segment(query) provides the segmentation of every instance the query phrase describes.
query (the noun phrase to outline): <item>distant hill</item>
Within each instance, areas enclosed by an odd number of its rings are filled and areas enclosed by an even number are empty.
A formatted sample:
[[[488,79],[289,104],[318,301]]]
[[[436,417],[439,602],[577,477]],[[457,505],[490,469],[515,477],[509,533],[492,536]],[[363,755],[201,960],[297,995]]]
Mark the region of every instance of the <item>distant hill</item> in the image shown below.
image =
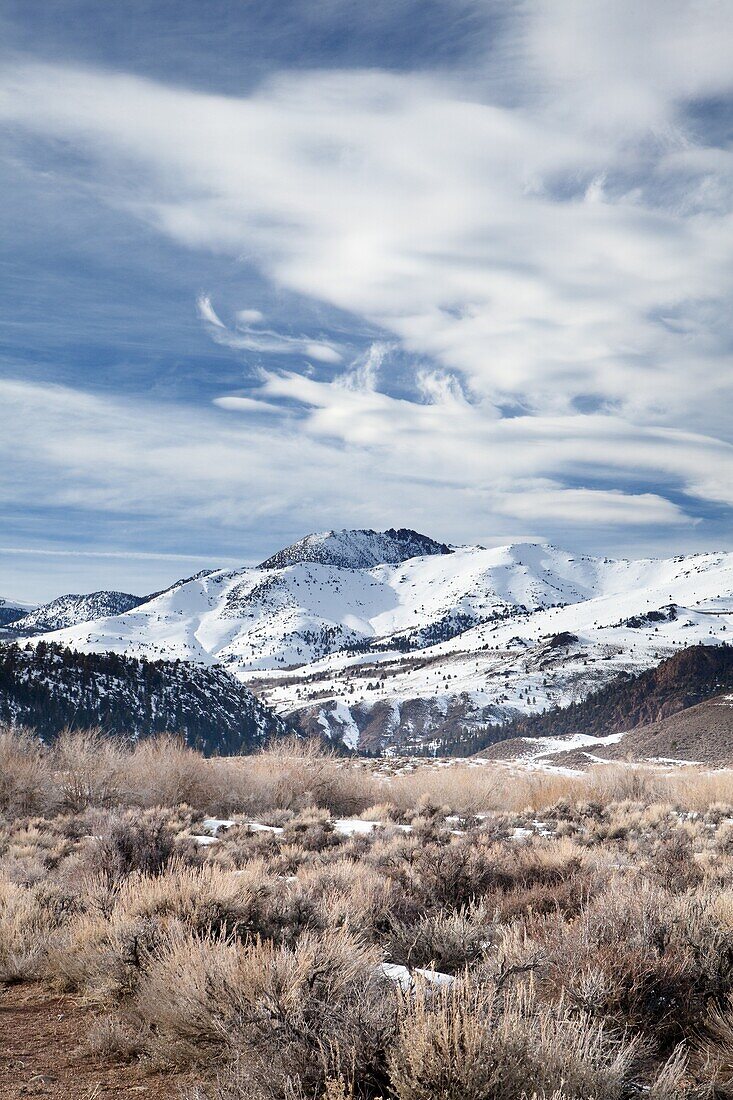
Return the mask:
[[[476,736],[443,746],[443,750],[463,755],[478,752],[496,743],[515,738],[532,738],[581,734],[601,737],[658,723],[670,716],[727,691],[733,691],[733,645],[697,645],[681,651],[652,668],[635,676],[623,675],[578,702],[563,708],[552,708],[539,715],[521,718],[500,726],[490,726]],[[624,737],[623,748],[631,743]]]
[[[13,601],[0,597],[0,627],[4,627],[21,619],[32,610],[30,607],[18,604]]]
[[[58,597],[49,602],[27,611],[13,619],[13,627],[21,634],[26,635],[47,632],[73,626],[88,621],[122,614],[143,603],[148,598],[117,591],[99,591],[86,594],[69,594]]]
[[[183,735],[187,743],[208,754],[235,754],[253,751],[273,739],[294,733],[291,726],[254,697],[248,689],[218,666],[205,667],[181,661],[148,661],[113,653],[85,654],[73,651],[58,644],[41,641],[33,648],[22,648],[16,644],[0,645],[0,722],[31,727],[45,740],[51,740],[67,727],[80,729],[98,727],[109,733],[136,738],[167,732]]]
[[[600,754],[609,758],[658,759],[690,760],[712,765],[729,766],[733,763],[733,694],[722,694],[687,708],[653,723],[640,726],[628,733],[618,744],[606,747]]]

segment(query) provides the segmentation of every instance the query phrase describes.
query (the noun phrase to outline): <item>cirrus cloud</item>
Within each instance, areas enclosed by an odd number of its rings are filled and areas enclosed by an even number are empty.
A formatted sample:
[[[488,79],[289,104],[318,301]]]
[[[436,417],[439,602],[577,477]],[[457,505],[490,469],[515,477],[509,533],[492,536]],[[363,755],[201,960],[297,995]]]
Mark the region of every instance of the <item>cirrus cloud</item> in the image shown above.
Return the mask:
[[[256,355],[259,377],[196,416],[212,437],[184,423],[195,442],[184,452],[149,426],[134,459],[124,433],[43,443],[50,462],[79,471],[78,500],[143,509],[143,481],[151,496],[237,523],[254,502],[267,514],[310,517],[354,513],[380,515],[409,496],[417,513],[438,517],[441,536],[467,505],[507,531],[514,521],[586,525],[683,527],[713,506],[731,506],[730,353],[733,346],[733,163],[729,147],[704,126],[706,101],[733,95],[733,24],[714,0],[634,3],[629,0],[532,0],[512,8],[501,40],[486,46],[486,66],[440,73],[331,69],[275,74],[241,99],[196,92],[117,73],[26,62],[11,64],[0,78],[0,116],[16,131],[66,143],[84,157],[75,167],[99,197],[188,248],[215,250],[255,266],[273,286],[344,314],[384,339],[354,364],[329,332],[298,336],[267,326],[261,311],[244,308],[226,322],[205,294],[197,307],[211,339],[246,359]],[[109,479],[85,465],[94,444],[109,456]],[[303,359],[334,368],[327,380],[298,366]],[[412,365],[397,386],[393,348]],[[173,468],[187,470],[188,488],[179,492]],[[127,487],[114,471],[120,466],[135,474]],[[287,357],[288,371],[271,367],[273,357]],[[54,405],[78,398],[55,392]]]

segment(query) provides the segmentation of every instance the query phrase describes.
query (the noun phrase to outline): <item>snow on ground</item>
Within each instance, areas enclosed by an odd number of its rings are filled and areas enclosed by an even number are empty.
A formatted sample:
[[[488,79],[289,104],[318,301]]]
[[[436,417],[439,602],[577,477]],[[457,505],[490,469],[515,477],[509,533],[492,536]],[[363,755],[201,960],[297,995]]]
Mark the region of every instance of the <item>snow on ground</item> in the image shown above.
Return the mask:
[[[452,986],[456,980],[454,976],[432,970],[420,968],[409,969],[403,965],[384,962],[378,968],[378,972],[387,979],[399,985],[404,991],[409,992],[414,990],[416,985],[415,977],[435,986]]]
[[[283,828],[263,824],[259,822],[230,819],[220,819],[208,816],[200,825],[205,830],[206,836],[201,836],[197,838],[201,843],[211,843],[212,839],[218,839],[218,835],[221,831],[225,832],[233,826],[252,832],[270,832],[276,834],[283,834]]]
[[[252,832],[270,832],[277,835],[283,834],[283,828],[264,824],[260,822],[231,819],[221,819],[213,817],[206,817],[200,827],[204,830],[206,835],[196,836],[197,841],[202,844],[210,843],[219,838],[219,834],[233,827],[237,827]],[[346,836],[364,835],[387,826],[406,832],[412,832],[412,826],[408,825],[389,823],[379,820],[367,820],[359,818],[344,818],[333,821],[333,827],[336,832]]]
[[[413,826],[375,820],[365,820],[358,818],[340,819],[334,822],[334,828],[336,832],[347,836],[368,834],[377,829],[388,826],[404,832],[411,832]]]
[[[206,817],[201,824],[205,831],[212,836],[216,836],[220,829],[226,830],[238,823],[233,819],[223,819],[211,817]]]
[[[349,708],[342,700],[336,700],[332,720],[341,730],[341,737],[347,748],[354,750],[358,748],[360,733]]]
[[[551,765],[553,756],[578,749],[589,750],[604,745],[611,745],[619,743],[625,734],[621,732],[601,737],[580,734],[552,737],[541,737],[526,741],[526,752],[521,755],[521,763],[528,767]],[[602,757],[595,757],[590,751],[589,758],[598,762],[605,762]]]

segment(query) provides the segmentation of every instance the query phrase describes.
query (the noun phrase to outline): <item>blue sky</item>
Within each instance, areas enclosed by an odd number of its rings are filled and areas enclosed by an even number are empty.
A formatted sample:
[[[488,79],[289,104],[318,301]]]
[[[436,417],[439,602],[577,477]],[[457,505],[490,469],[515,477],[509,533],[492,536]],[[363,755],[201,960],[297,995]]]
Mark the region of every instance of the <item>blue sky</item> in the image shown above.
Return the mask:
[[[3,294],[0,300],[0,594],[34,602],[65,591],[114,586],[142,592],[208,565],[255,561],[308,531],[333,527],[410,525],[442,540],[493,543],[541,537],[587,552],[633,555],[731,547],[731,457],[733,5],[712,0],[522,0],[376,0],[368,5],[329,0],[104,3],[100,0],[6,0],[0,13],[0,150]]]

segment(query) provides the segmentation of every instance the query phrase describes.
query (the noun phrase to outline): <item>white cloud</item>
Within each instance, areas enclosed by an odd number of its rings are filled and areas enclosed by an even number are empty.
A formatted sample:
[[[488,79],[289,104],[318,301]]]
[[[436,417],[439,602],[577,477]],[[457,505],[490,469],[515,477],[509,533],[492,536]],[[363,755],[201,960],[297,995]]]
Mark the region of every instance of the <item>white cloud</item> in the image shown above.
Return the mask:
[[[607,491],[592,489],[569,489],[553,487],[529,487],[525,490],[517,484],[503,502],[502,509],[507,515],[534,522],[546,522],[562,515],[564,521],[571,525],[596,523],[612,527],[627,525],[631,526],[674,525],[687,525],[693,522],[678,506],[658,495],[649,493],[629,494],[615,490]]]
[[[649,0],[641,4],[633,0],[530,0],[524,9],[522,47],[527,71],[536,73],[555,113],[571,113],[575,123],[627,132],[658,128],[664,138],[671,104],[687,99],[717,95],[731,89],[731,14],[727,4],[712,0]]]
[[[204,562],[211,562],[211,556],[154,552],[136,551],[127,549],[121,550],[88,550],[28,547],[12,547],[0,546],[0,555],[27,556],[72,558],[117,559],[143,561],[161,561]],[[233,563],[235,559],[227,559],[223,564]]]
[[[217,329],[224,329],[225,327],[213,308],[209,295],[200,295],[196,303],[199,316],[203,321]]]
[[[213,404],[222,409],[238,412],[275,414],[282,415],[283,411],[281,407],[253,398],[237,395],[229,395],[213,399]]]
[[[433,80],[373,73],[311,73],[279,78],[245,101],[171,90],[133,78],[32,66],[13,70],[5,80],[4,114],[26,126],[67,137],[104,157],[104,165],[133,161],[143,169],[140,195],[117,195],[183,243],[250,253],[276,282],[359,314],[395,333],[415,354],[432,355],[488,396],[529,395],[536,407],[564,406],[581,390],[639,409],[646,415],[704,415],[702,404],[722,391],[719,350],[701,335],[682,340],[656,317],[660,310],[686,315],[700,301],[721,303],[733,288],[730,255],[733,225],[729,211],[685,218],[676,207],[647,201],[635,181],[624,189],[620,182],[646,165],[660,196],[677,178],[667,154],[690,143],[674,122],[674,101],[664,100],[669,137],[651,150],[649,134],[597,139],[550,109],[556,100],[514,110],[471,101]],[[228,333],[214,312],[212,325],[221,341],[246,351],[303,351],[336,362],[334,349],[245,325],[241,333]],[[602,194],[588,186],[604,172],[608,181]],[[690,373],[697,377],[690,409]]]
[[[26,499],[28,483],[33,483],[35,505],[137,516],[191,538],[198,532],[279,521],[305,530],[343,525],[376,526],[400,522],[460,540],[475,537],[476,516],[491,516],[494,535],[516,535],[516,519],[542,522],[545,530],[561,531],[603,522],[618,527],[686,522],[680,509],[651,493],[565,488],[563,478],[583,453],[587,469],[602,473],[610,451],[622,450],[627,478],[662,468],[678,478],[682,469],[718,469],[721,489],[733,483],[725,474],[725,454],[715,442],[691,436],[683,440],[652,430],[645,436],[603,418],[582,418],[582,437],[568,432],[570,418],[543,421],[530,417],[494,421],[488,426],[474,408],[448,391],[429,405],[395,400],[374,390],[320,383],[296,376],[266,378],[261,393],[276,399],[296,397],[311,406],[309,417],[271,416],[261,426],[253,413],[259,401],[231,397],[225,408],[243,414],[232,418],[217,412],[169,408],[163,418],[156,404],[98,397],[65,388],[0,381],[0,401],[15,431],[0,436],[0,498],[6,505]]]
[[[182,462],[204,507],[239,516],[244,506],[229,500],[222,485],[268,511],[328,498],[325,508],[342,508],[346,492],[371,514],[378,499],[404,501],[407,484],[419,511],[453,518],[465,504],[461,491],[500,518],[550,522],[557,506],[570,523],[679,523],[685,514],[664,495],[676,491],[711,502],[731,502],[730,424],[733,269],[733,171],[728,151],[709,149],[688,122],[682,108],[696,98],[733,92],[733,22],[714,0],[534,0],[517,6],[508,43],[492,52],[483,71],[440,76],[351,71],[283,73],[245,99],[176,90],[128,76],[44,65],[16,64],[0,80],[0,116],[16,126],[71,143],[92,158],[99,197],[124,207],[184,245],[249,257],[275,284],[364,318],[420,362],[411,396],[390,397],[385,355],[342,367],[330,384],[297,373],[267,374],[259,395],[221,397],[220,408],[241,413],[243,429],[211,419],[183,456],[162,438],[145,449],[154,487]],[[236,350],[341,364],[342,352],[328,339],[275,332],[258,310],[241,310],[230,329],[204,295],[198,309],[214,341]],[[114,467],[131,463],[120,435],[93,439]],[[114,480],[97,487],[101,507],[132,492]],[[281,399],[306,406],[305,414],[276,417]],[[271,429],[258,435],[255,413],[267,412]],[[73,460],[74,442],[53,457],[60,464]],[[414,485],[430,480],[427,496]]]
[[[583,470],[583,479],[620,480],[627,484],[658,480],[690,495],[733,506],[733,445],[705,435],[653,425],[640,426],[619,416],[573,415],[498,417],[490,405],[468,403],[451,378],[432,378],[423,403],[393,398],[374,389],[368,377],[359,384],[356,372],[348,376],[350,382],[322,382],[295,374],[266,374],[259,392],[267,402],[274,398],[298,402],[311,409],[300,429],[313,437],[376,449],[392,469],[416,472],[441,484],[489,489],[495,496],[491,506],[510,515],[524,514],[510,506],[510,490],[514,485],[518,493],[526,492],[526,479],[546,477],[556,478],[556,489]],[[603,502],[620,523],[631,512],[617,507],[622,494],[590,488],[561,498],[569,503],[568,521],[580,520],[583,500],[588,504],[586,520],[592,522]],[[670,503],[666,516],[681,518],[681,509]],[[644,494],[629,505],[640,515]],[[650,522],[661,522],[661,512],[657,509]]]

